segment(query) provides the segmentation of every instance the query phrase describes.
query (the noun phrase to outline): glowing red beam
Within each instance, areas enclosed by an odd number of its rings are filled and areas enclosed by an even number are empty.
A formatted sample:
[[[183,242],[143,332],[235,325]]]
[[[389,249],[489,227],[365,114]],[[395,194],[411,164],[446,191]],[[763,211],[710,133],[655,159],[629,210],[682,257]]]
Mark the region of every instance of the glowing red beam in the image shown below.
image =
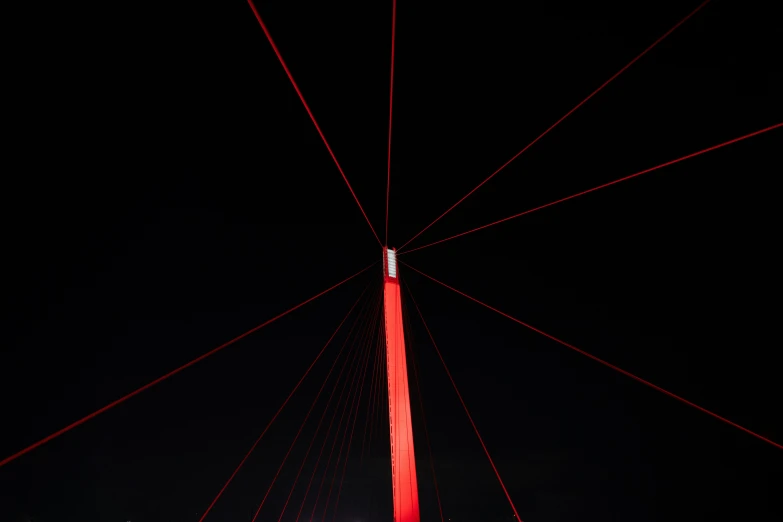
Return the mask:
[[[252,0],[248,0],[249,5],[268,40],[273,50],[285,71],[297,94],[305,108],[329,153],[337,167],[354,199],[377,241],[382,245],[378,236],[367,215],[359,201],[357,196],[347,178],[333,151],[327,141],[323,133],[303,95],[294,79],[279,50],[273,40],[269,31]]]
[[[584,99],[559,119],[536,138],[490,175],[449,208],[400,247],[400,251],[455,208],[521,155],[536,143],[609,84],[613,81],[679,27],[705,6],[711,0],[706,0],[686,16],[637,56]]]
[[[456,289],[414,268],[407,264],[403,263],[407,267],[427,278],[456,293],[525,327],[562,345],[603,365],[683,403],[746,433],[779,449],[783,449],[782,445],[712,412],[704,408],[635,375],[595,356],[522,321]]]
[[[515,515],[517,521],[522,522],[514,504],[506,487],[479,431],[456,384],[434,339],[412,294],[408,288],[411,298],[438,356],[441,361],[446,372],[469,420],[486,455],[506,497]]]
[[[150,388],[231,345],[299,308],[325,294],[361,274],[375,264],[375,262],[355,274],[280,314],[270,319],[225,343],[209,351],[137,389],[76,421],[0,461],[0,467],[5,465],[44,444],[120,404],[134,396]]]
[[[773,130],[782,127],[783,123],[779,123],[762,129],[678,158],[615,180],[557,200],[496,221],[475,228],[416,248],[408,249],[405,254],[426,248],[476,232],[505,222],[558,204],[637,177],[706,153]]]
[[[393,0],[392,11],[392,31],[391,54],[390,90],[389,103],[389,115],[388,138],[387,180],[386,205],[386,228],[385,232],[386,244],[388,244],[389,201],[390,183],[391,150],[392,132],[392,110],[393,90],[394,68],[395,46],[396,18],[396,0]]]
[[[404,328],[401,300],[401,289],[397,275],[389,275],[388,267],[390,259],[387,255],[384,259],[384,318],[387,366],[387,374],[386,378],[389,397],[388,415],[390,430],[390,442],[392,477],[393,482],[392,489],[394,505],[393,513],[395,522],[421,522],[417,475],[411,411],[410,392]]]

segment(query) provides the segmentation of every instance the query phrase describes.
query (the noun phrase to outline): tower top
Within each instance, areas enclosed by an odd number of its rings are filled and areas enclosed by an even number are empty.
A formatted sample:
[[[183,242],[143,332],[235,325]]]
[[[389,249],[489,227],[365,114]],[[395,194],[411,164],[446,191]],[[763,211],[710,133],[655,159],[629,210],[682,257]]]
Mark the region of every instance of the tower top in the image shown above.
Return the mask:
[[[388,280],[397,280],[397,271],[396,250],[385,247],[383,249],[383,266],[384,278]]]

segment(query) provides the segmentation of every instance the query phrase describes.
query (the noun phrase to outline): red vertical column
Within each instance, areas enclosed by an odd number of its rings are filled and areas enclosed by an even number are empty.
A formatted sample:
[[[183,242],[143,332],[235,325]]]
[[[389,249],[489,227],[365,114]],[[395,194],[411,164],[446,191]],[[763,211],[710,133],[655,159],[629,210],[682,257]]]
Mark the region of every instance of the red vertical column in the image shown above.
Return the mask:
[[[420,522],[416,471],[412,429],[408,379],[402,316],[400,287],[397,275],[395,251],[384,248],[383,260],[384,276],[384,299],[387,369],[392,467],[394,510],[394,522]]]

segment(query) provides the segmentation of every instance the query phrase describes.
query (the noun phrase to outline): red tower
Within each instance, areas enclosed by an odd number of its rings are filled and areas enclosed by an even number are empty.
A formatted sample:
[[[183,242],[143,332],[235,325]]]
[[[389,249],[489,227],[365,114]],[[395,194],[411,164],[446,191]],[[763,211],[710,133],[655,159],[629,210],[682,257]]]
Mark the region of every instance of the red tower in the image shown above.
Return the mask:
[[[411,414],[406,355],[401,306],[401,293],[397,272],[396,251],[384,247],[383,252],[384,291],[384,311],[386,339],[387,374],[388,384],[393,493],[395,522],[420,522],[416,470],[411,418]]]

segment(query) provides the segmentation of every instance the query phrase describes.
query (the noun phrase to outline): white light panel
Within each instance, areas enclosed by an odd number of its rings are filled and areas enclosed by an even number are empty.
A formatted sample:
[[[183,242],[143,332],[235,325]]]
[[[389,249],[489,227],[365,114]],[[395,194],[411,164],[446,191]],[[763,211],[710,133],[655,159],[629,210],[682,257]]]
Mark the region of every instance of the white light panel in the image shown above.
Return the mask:
[[[387,256],[388,276],[392,278],[396,278],[396,255],[395,250],[387,249]]]

